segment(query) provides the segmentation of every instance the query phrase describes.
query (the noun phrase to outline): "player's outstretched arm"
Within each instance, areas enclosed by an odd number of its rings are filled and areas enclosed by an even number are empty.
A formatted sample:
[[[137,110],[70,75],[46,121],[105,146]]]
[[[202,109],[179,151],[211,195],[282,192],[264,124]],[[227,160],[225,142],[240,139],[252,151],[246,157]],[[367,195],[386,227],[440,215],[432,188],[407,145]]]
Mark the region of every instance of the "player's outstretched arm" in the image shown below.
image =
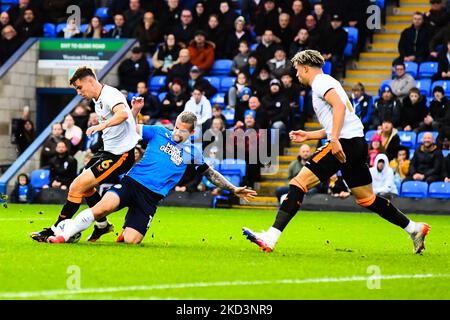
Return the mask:
[[[322,130],[308,131],[299,130],[295,131],[291,131],[289,134],[290,139],[294,142],[300,143],[309,140],[316,140],[326,138],[326,133],[324,129],[320,129]]]
[[[227,190],[233,193],[237,196],[243,199],[248,202],[254,198],[257,194],[256,191],[246,188],[246,186],[242,187],[236,187],[231,183],[217,171],[210,167],[203,173],[208,180],[219,188]]]

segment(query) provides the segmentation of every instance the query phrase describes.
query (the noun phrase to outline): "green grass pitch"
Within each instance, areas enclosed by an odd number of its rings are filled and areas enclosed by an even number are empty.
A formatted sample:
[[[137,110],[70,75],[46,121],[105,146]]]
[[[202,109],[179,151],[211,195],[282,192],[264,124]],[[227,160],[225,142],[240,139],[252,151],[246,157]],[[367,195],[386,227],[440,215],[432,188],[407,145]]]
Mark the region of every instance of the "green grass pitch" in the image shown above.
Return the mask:
[[[91,230],[85,231],[80,243],[57,245],[32,242],[28,234],[50,225],[56,218],[61,206],[10,205],[5,209],[0,207],[0,299],[224,299],[450,299],[450,216],[410,215],[417,221],[427,221],[431,226],[431,232],[426,242],[426,249],[423,255],[413,255],[412,243],[405,232],[371,213],[301,212],[291,221],[273,254],[260,252],[257,246],[247,241],[241,234],[241,227],[246,226],[258,231],[271,225],[275,215],[274,211],[211,209],[160,207],[142,245],[135,246],[115,243],[115,234],[108,234],[95,244],[84,241]],[[122,226],[125,210],[108,216],[118,232]]]

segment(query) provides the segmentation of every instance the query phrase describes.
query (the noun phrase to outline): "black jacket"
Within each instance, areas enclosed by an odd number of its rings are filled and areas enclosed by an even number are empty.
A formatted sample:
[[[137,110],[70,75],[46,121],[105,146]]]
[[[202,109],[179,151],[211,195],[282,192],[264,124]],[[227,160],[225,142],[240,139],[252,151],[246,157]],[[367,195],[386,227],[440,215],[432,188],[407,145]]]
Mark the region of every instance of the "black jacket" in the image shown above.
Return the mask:
[[[220,25],[213,29],[212,29],[208,26],[205,31],[206,35],[206,40],[213,42],[216,45],[215,50],[215,58],[218,59],[224,58],[227,54],[227,33],[224,28],[223,29]]]
[[[431,152],[425,152],[423,146],[422,146],[416,150],[412,159],[410,163],[409,172],[409,176],[413,177],[412,176],[417,173],[423,174],[425,175],[425,179],[431,176],[441,176],[442,173],[443,161],[444,160],[442,152],[435,146]]]
[[[438,122],[441,124],[443,124],[445,120],[446,113],[450,108],[450,102],[447,97],[443,97],[442,101],[440,102],[434,99],[431,101],[430,106],[430,115],[432,116],[433,120]]]
[[[119,28],[116,26],[109,30],[109,31],[106,35],[107,38],[113,38],[117,39],[128,38],[130,35],[130,33],[125,24],[123,27]]]
[[[140,112],[142,115],[146,115],[150,116],[151,119],[156,119],[160,118],[161,114],[161,106],[159,101],[157,97],[149,93],[141,95],[139,96],[144,98],[144,105]]]
[[[189,80],[188,85],[188,92],[192,92],[195,86],[195,88],[200,88],[204,93],[206,97],[206,98],[210,99],[216,94],[218,90],[213,86],[211,85],[209,81],[200,76],[195,82],[195,84],[193,81]]]
[[[191,62],[189,62],[185,64],[175,64],[169,71],[166,80],[166,84],[168,84],[174,80],[174,79],[178,78],[182,80],[184,84],[184,87],[188,87],[187,86],[189,79],[189,74],[190,70],[193,66]]]
[[[414,129],[418,128],[420,123],[428,113],[428,110],[426,104],[426,100],[424,96],[420,96],[419,100],[414,106],[412,103],[408,95],[403,100],[401,111],[401,123],[402,129],[409,125]]]
[[[183,111],[186,103],[191,97],[185,92],[183,92],[176,97],[172,92],[169,91],[166,96],[163,100],[161,104],[161,118],[171,120],[171,121],[175,120],[178,115]]]
[[[35,19],[35,20],[30,23],[23,21],[16,25],[15,28],[18,33],[18,35],[22,42],[26,40],[31,37],[43,37],[43,27],[41,23]]]
[[[418,30],[415,29],[413,25],[402,32],[400,38],[398,45],[398,49],[401,58],[408,56],[414,55],[417,61],[423,61],[429,56],[428,46],[431,36],[430,31],[428,27],[424,26]]]
[[[56,157],[56,146],[58,142],[63,141],[65,142],[67,147],[68,147],[69,149],[71,145],[70,141],[63,136],[61,137],[56,137],[52,135],[50,135],[44,143],[42,147],[40,158],[40,166],[41,168],[49,166],[51,158],[52,159],[55,155]],[[69,150],[68,152],[70,153],[70,148]]]
[[[385,101],[380,98],[376,100],[374,107],[374,111],[371,118],[371,124],[375,129],[379,125],[386,119],[390,119],[393,123],[394,127],[398,128],[401,124],[401,104],[399,100],[395,97],[389,101]]]
[[[124,60],[120,65],[118,70],[120,82],[120,87],[128,91],[134,92],[136,91],[138,82],[147,82],[150,74],[150,67],[148,62],[144,55],[141,59],[135,62],[130,59]]]
[[[343,56],[345,48],[347,44],[348,36],[347,32],[341,27],[336,29],[329,27],[324,30],[322,34],[320,43],[321,52],[323,53],[341,56]]]
[[[54,156],[50,161],[50,186],[54,180],[60,182],[64,185],[69,186],[74,179],[76,178],[77,174],[77,161],[73,157],[66,153],[66,154],[62,156],[58,155]]]
[[[156,46],[160,43],[162,39],[162,35],[159,23],[155,21],[152,26],[147,30],[145,28],[143,23],[137,26],[133,33],[133,37],[137,38],[139,42],[140,46],[144,52],[149,53],[154,53]]]
[[[276,94],[272,94],[270,93],[264,96],[261,102],[262,107],[271,125],[277,121],[281,121],[287,125],[289,118],[290,110],[288,102],[285,98],[281,92]]]

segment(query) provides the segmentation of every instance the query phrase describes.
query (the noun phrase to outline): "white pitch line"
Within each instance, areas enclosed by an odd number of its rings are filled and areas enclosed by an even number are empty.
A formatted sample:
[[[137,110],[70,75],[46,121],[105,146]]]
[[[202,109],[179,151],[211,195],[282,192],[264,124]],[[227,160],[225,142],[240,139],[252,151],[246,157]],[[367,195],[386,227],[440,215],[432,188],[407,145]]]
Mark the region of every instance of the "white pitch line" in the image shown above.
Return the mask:
[[[139,291],[165,290],[170,289],[196,288],[215,287],[242,286],[251,286],[277,284],[295,284],[318,283],[329,283],[352,282],[374,280],[416,279],[433,278],[449,278],[450,274],[413,274],[411,275],[387,275],[375,277],[376,276],[359,276],[335,278],[320,278],[298,279],[265,280],[243,281],[204,282],[190,283],[183,283],[135,286],[112,287],[96,288],[88,288],[76,290],[70,290],[66,289],[60,290],[35,291],[23,292],[0,292],[0,299],[45,297],[60,296],[95,293],[111,293],[116,292]]]

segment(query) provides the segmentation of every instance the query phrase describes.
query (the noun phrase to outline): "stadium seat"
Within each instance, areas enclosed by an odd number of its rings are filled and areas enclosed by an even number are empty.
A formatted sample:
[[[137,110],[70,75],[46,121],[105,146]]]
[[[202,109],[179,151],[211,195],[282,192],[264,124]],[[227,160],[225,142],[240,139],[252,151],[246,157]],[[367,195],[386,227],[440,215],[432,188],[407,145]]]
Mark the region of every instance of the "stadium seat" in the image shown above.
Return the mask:
[[[51,184],[50,183],[50,171],[47,169],[36,169],[38,170],[33,170],[30,175],[30,183],[33,188],[39,190],[43,188],[43,186]]]
[[[330,61],[326,61],[323,67],[323,72],[326,74],[330,75],[331,73],[332,67],[332,63]]]
[[[450,182],[434,182],[430,184],[428,194],[430,198],[446,199],[450,199]]]
[[[450,154],[450,150],[442,150],[443,156],[446,157]]]
[[[222,77],[220,81],[220,91],[226,93],[224,92],[228,92],[229,88],[234,85],[236,78],[237,77],[233,77],[225,76],[226,77]]]
[[[426,182],[420,181],[406,181],[402,183],[401,192],[401,197],[412,198],[426,198],[428,193],[428,185]]]
[[[434,89],[436,86],[440,86],[444,89],[444,93],[447,97],[448,96],[450,95],[450,80],[441,80],[433,82],[431,90],[432,93]]]
[[[167,94],[167,92],[163,92],[159,94],[158,97],[159,101],[162,102],[165,98]]]
[[[234,109],[225,109],[221,111],[223,112],[222,113],[226,119],[228,127],[234,124],[234,117],[235,113]]]
[[[157,91],[163,86],[165,86],[166,76],[154,76],[150,79],[149,84],[149,89],[152,91]]]
[[[415,151],[415,149],[410,149],[409,152],[409,159],[411,160],[413,158]]]
[[[420,132],[417,136],[417,140],[416,145],[417,147],[421,145],[422,144],[422,140],[423,136],[426,132]],[[435,142],[438,135],[438,132],[436,131],[431,131],[431,132],[433,136]]]
[[[370,130],[366,132],[365,137],[366,140],[369,144],[373,136],[377,131],[375,130]]]
[[[210,73],[212,74],[210,75],[226,75],[230,74],[232,64],[232,60],[226,59],[219,59],[214,62],[214,63]]]
[[[56,34],[57,34],[63,30],[67,25],[66,23],[59,23],[61,24],[57,24],[56,27]]]
[[[7,5],[3,4],[1,6],[1,12],[5,12],[9,10],[10,6],[11,5]]]
[[[384,9],[385,5],[385,0],[376,0],[376,4],[380,9]]]
[[[351,46],[356,46],[358,42],[358,29],[354,27],[344,27],[343,29],[347,32],[348,36],[348,43],[350,43],[353,45]]]
[[[431,84],[431,79],[418,79],[420,80],[416,80],[416,86],[420,91],[420,93],[426,97],[430,96]]]
[[[304,96],[300,95],[299,98],[299,113],[301,114],[303,112],[304,104]]]
[[[44,37],[48,38],[52,38],[56,37],[56,29],[54,24],[50,23],[44,23],[43,27]]]
[[[218,90],[220,90],[220,79],[219,77],[211,76],[206,76],[203,78],[210,82],[211,85]]]
[[[114,28],[114,24],[107,24],[103,26],[103,27],[105,31],[105,32],[109,32],[110,30]]]
[[[211,102],[212,105],[217,104],[221,106],[221,107],[225,107],[225,93],[217,93],[212,97],[210,102]],[[234,115],[233,116],[234,118]]]
[[[424,62],[420,64],[419,68],[418,77],[421,78],[431,78],[434,74],[438,72],[438,63],[436,62]]]
[[[81,24],[80,26],[80,30],[82,33],[86,32],[89,26],[89,24]]]
[[[353,45],[351,43],[347,43],[347,44],[344,51],[344,56],[345,58],[352,57],[353,55]]]
[[[108,7],[98,7],[95,12],[95,16],[97,16],[102,20],[100,21],[104,22],[109,18],[108,11]]]
[[[246,164],[245,160],[239,159],[224,159],[220,164],[218,169],[221,174],[226,175],[237,175],[241,178],[245,176],[246,170]]]
[[[251,52],[252,51],[255,51],[258,45],[258,43],[255,43],[251,44],[249,48]]]
[[[138,95],[138,93],[136,92],[129,92],[127,98],[131,103],[132,98]]]
[[[427,99],[427,107],[430,108],[430,105],[432,101],[434,98],[435,97],[429,97],[425,98]]]
[[[416,144],[417,135],[415,132],[407,131],[400,131],[399,130],[398,135],[400,139],[400,143],[402,146],[414,149]]]

